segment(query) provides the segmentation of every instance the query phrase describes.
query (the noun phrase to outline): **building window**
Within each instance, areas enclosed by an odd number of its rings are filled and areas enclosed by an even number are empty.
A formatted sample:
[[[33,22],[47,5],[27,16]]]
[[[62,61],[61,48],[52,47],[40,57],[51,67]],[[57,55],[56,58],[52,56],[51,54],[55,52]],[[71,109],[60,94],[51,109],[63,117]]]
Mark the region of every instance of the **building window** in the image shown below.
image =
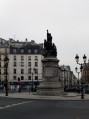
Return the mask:
[[[31,53],[31,49],[28,49],[28,53]]]
[[[34,71],[37,75],[38,73],[38,69],[35,69]]]
[[[24,69],[21,69],[21,74],[24,74]]]
[[[23,67],[24,66],[24,62],[21,62],[21,66]]]
[[[35,62],[35,66],[37,67],[38,66],[38,62]]]
[[[24,76],[21,76],[21,80],[24,80]]]
[[[28,60],[31,60],[31,56],[28,56]]]
[[[38,49],[34,49],[34,53],[38,53]]]
[[[16,56],[14,56],[14,60],[16,60]]]
[[[4,80],[6,81],[6,77],[8,76],[4,76]]]
[[[0,63],[0,68],[1,66],[1,61]]]
[[[7,48],[5,48],[5,53],[7,53]]]
[[[13,79],[16,80],[16,76],[13,76]]]
[[[31,76],[28,76],[28,80],[31,80]]]
[[[28,69],[28,74],[31,74],[31,69]]]
[[[24,60],[24,56],[21,56],[21,60]]]
[[[31,66],[31,62],[28,62],[28,67]]]
[[[35,60],[38,60],[38,56],[35,56]]]
[[[16,53],[16,49],[13,49],[13,53]]]
[[[14,61],[13,66],[16,66],[16,62],[15,63]]]
[[[1,81],[1,75],[0,77],[0,83]]]
[[[1,73],[1,68],[0,70],[0,75]]]
[[[35,80],[38,80],[38,76],[35,76]]]
[[[14,74],[16,74],[16,69],[14,69]]]
[[[1,54],[0,56],[0,61],[1,59]]]
[[[6,74],[7,73],[5,68],[4,70],[4,74]]]
[[[24,49],[21,49],[21,53],[24,53]]]

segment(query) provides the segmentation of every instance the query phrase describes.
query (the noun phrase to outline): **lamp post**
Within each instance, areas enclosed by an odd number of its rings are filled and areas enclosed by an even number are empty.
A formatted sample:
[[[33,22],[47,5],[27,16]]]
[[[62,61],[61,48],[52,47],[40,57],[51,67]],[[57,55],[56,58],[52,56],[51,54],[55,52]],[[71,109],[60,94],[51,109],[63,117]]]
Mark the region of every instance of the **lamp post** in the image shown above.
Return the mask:
[[[5,84],[6,96],[8,96],[8,82],[7,75],[8,75],[7,71],[9,59],[8,58],[6,54],[4,61],[5,63],[5,69],[6,69],[5,73],[6,75]]]
[[[19,77],[18,76],[18,80],[19,90],[19,94],[21,91],[21,82]]]
[[[33,68],[31,73],[32,75],[32,83],[31,90],[33,93],[33,84],[34,86],[33,82],[34,84],[33,79],[33,69],[35,72],[35,68]],[[31,68],[30,69],[31,71]]]
[[[80,66],[81,78],[81,87],[82,85],[81,90],[81,99],[84,99],[83,86],[82,71],[83,69],[83,63],[79,63],[79,58],[78,54],[77,53],[75,59],[78,65],[79,64]],[[87,57],[86,57],[84,53],[83,60],[85,64],[86,62]]]
[[[88,67],[89,61],[88,64],[85,64],[84,62],[84,69],[83,73],[84,75],[83,74],[84,78],[84,83],[87,84],[87,75]]]
[[[32,93],[33,91],[33,71],[32,73]]]

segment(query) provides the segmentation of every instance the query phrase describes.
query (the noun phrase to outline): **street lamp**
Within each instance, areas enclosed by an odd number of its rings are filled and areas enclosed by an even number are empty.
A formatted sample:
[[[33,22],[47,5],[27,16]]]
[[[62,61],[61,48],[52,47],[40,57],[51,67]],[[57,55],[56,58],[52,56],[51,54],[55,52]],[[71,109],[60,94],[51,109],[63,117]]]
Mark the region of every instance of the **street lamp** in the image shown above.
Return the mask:
[[[32,83],[31,90],[33,93],[33,84],[34,86],[33,82],[34,84],[33,79],[33,72],[31,72],[32,76]],[[32,71],[34,70],[35,72],[35,68],[33,68]],[[30,69],[31,71],[31,68]]]
[[[87,57],[86,57],[84,53],[83,60],[85,64],[86,62]]]
[[[18,76],[18,80],[19,90],[19,94],[21,91],[21,82],[19,77]]]
[[[86,59],[88,58],[84,55],[83,57],[84,63],[85,65],[86,63]],[[84,72],[85,76],[85,84],[86,82],[86,64],[85,67],[85,74]]]
[[[31,87],[33,93],[33,71],[32,73],[32,89]]]
[[[82,83],[81,92],[81,99],[84,99],[83,86],[82,71],[83,69],[83,63],[79,63],[79,57],[77,53],[75,59],[78,65],[79,64],[80,65],[81,77],[81,85]],[[83,60],[85,64],[86,62],[87,57],[86,57],[84,53]],[[77,68],[76,69],[77,71]]]
[[[4,61],[6,70],[5,72],[6,76],[5,84],[6,96],[8,96],[8,82],[7,75],[8,75],[7,71],[9,60],[9,59],[6,54]]]

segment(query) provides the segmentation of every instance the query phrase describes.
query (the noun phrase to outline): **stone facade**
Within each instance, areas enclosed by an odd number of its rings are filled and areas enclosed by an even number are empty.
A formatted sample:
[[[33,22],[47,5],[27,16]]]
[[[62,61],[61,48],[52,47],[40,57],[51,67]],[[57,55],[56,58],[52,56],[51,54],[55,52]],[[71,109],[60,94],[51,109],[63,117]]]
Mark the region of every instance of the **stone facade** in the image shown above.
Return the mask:
[[[7,76],[8,82],[13,83],[13,84],[17,82],[18,84],[18,78],[20,78],[21,82],[31,83],[33,80],[33,84],[42,81],[42,63],[41,61],[43,58],[42,54],[43,46],[44,45],[35,43],[35,41],[28,42],[26,38],[26,41],[24,42],[16,41],[12,39],[7,40],[9,41],[1,40],[2,41],[0,45],[0,78],[1,82],[5,81],[5,76],[4,69],[5,71],[4,65],[4,61],[5,55],[6,53],[9,59],[8,70],[8,78]]]
[[[63,84],[63,85],[67,85],[65,86],[70,87],[77,84],[78,83],[77,80],[76,76],[73,74],[73,70],[72,72],[70,66],[66,65],[68,66],[64,65],[61,65],[63,66],[60,66],[59,71],[59,77]]]

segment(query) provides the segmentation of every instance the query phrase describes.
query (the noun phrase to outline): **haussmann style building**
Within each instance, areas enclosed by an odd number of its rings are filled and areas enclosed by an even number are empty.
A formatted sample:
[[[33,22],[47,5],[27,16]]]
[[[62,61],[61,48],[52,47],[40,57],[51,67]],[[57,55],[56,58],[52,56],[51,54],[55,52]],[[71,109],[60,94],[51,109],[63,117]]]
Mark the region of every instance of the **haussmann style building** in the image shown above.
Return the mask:
[[[18,83],[18,79],[19,79],[21,84],[24,85],[33,85],[33,87],[35,87],[40,83],[38,82],[42,81],[42,64],[41,60],[43,59],[42,50],[43,52],[43,44],[38,44],[34,42],[36,41],[32,40],[30,41],[32,42],[28,42],[26,38],[25,42],[16,41],[12,39],[10,39],[7,41],[3,39],[2,39],[0,43],[0,80],[2,85],[4,84],[5,80],[5,70],[4,63],[5,55],[7,55],[9,59],[8,68],[8,75],[7,77],[9,84],[13,85],[17,85]]]

